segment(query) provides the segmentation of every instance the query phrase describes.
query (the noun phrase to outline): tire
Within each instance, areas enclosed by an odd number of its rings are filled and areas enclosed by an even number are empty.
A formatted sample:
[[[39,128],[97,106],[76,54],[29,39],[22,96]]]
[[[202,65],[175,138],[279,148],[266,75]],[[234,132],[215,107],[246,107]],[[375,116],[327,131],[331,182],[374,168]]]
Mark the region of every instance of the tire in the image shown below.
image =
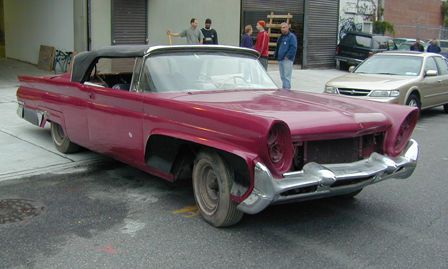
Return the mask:
[[[345,62],[340,62],[339,67],[340,70],[347,71],[349,68],[349,64]]]
[[[58,151],[65,154],[78,152],[81,148],[76,144],[70,141],[68,137],[65,133],[63,129],[59,124],[52,122],[51,125],[51,134],[53,142]]]
[[[201,151],[197,156],[195,160],[192,175],[195,200],[201,215],[206,222],[216,227],[225,227],[233,225],[239,222],[243,218],[243,213],[237,209],[237,204],[230,200],[230,192],[233,181],[233,172],[220,156],[216,152],[210,151]]]
[[[408,98],[406,102],[406,104],[407,106],[416,107],[420,110],[421,108],[421,103],[419,97],[414,93],[412,93]]]
[[[338,198],[347,199],[351,199],[358,195],[363,189],[362,188],[358,190],[353,192],[338,196],[337,196]]]
[[[445,113],[448,113],[448,104],[444,104],[443,107]]]

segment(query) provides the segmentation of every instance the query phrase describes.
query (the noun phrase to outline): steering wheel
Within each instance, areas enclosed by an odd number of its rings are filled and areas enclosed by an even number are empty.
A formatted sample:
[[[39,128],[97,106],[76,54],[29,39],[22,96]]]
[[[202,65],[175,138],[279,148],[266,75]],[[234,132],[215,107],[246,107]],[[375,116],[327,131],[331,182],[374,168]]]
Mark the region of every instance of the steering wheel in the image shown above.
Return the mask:
[[[104,86],[108,87],[108,85],[106,81],[97,73],[95,71],[94,78],[95,79],[97,79],[100,83],[104,84]]]

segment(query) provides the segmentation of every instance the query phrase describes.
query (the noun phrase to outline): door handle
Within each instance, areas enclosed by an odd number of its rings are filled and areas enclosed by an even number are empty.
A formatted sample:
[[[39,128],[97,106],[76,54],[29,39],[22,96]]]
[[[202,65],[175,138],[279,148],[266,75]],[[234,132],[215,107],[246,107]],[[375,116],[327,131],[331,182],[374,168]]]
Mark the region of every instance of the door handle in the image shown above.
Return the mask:
[[[92,99],[94,98],[94,93],[89,93],[89,98]]]

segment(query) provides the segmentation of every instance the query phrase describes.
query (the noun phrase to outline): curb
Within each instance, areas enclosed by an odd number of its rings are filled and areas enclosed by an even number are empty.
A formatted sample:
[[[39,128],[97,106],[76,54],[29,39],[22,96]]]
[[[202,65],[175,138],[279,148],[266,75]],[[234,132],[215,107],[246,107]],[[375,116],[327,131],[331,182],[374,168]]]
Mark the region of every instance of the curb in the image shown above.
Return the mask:
[[[60,164],[34,169],[30,169],[16,172],[12,172],[4,174],[0,174],[0,182],[22,178],[26,178],[40,175],[48,173],[53,174],[62,174],[79,173],[87,171],[88,167],[97,164],[101,164],[109,160],[106,158],[100,158],[96,159],[84,160],[79,161]]]

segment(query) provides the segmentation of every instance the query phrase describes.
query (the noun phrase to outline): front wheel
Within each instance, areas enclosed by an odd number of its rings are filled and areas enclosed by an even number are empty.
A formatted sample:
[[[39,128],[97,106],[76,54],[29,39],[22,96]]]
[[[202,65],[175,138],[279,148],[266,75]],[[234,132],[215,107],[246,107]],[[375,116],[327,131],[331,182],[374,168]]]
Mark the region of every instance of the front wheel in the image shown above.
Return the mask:
[[[417,107],[420,111],[421,105],[421,103],[419,98],[416,94],[412,93],[414,94],[411,94],[406,102],[406,105],[413,107]]]
[[[193,186],[195,199],[201,215],[207,222],[216,227],[224,227],[233,225],[239,222],[243,216],[243,213],[237,209],[237,205],[230,198],[230,192],[233,181],[233,173],[226,163],[216,152],[210,151],[201,151],[196,158],[193,169]]]
[[[66,154],[69,153],[74,153],[78,151],[79,151],[80,147],[76,144],[70,141],[70,140],[63,130],[62,126],[56,123],[52,122],[51,125],[51,133],[52,139],[57,150],[61,152]]]

